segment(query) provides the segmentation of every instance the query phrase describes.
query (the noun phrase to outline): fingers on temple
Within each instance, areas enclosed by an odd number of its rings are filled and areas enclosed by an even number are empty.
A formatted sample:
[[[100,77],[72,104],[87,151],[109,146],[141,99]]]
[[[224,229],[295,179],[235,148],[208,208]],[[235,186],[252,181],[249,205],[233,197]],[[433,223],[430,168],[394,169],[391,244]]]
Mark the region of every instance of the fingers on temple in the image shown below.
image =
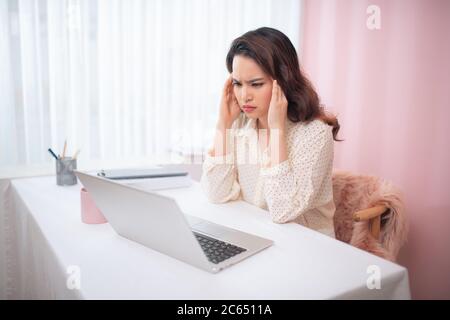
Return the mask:
[[[276,84],[276,95],[278,102],[281,98],[281,91],[277,81],[275,82]]]
[[[229,92],[230,87],[232,80],[231,74],[227,79],[224,85],[223,90],[223,91],[227,93],[228,92]]]
[[[277,83],[275,79],[273,82],[272,91],[272,95],[273,99],[277,99],[278,96],[276,95],[278,95],[277,90]]]

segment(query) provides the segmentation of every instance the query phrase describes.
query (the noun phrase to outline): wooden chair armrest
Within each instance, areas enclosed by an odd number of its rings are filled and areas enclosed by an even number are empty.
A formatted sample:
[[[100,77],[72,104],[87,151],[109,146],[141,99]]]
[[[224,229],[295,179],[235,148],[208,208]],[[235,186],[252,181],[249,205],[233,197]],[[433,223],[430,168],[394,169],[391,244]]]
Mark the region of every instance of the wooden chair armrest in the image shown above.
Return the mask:
[[[364,221],[372,219],[381,216],[387,209],[387,207],[383,205],[378,205],[380,206],[377,206],[362,210],[354,213],[353,216],[353,220],[357,222],[360,221]]]

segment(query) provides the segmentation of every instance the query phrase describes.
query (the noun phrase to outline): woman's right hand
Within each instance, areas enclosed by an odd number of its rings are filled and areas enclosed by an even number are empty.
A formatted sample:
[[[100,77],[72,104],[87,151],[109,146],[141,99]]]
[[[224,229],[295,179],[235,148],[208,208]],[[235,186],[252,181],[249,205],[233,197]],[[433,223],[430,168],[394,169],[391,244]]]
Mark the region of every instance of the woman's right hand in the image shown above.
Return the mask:
[[[230,74],[225,83],[222,94],[220,105],[219,117],[218,126],[225,128],[230,128],[232,124],[239,116],[241,112],[238,102],[234,94],[232,86],[232,78]]]

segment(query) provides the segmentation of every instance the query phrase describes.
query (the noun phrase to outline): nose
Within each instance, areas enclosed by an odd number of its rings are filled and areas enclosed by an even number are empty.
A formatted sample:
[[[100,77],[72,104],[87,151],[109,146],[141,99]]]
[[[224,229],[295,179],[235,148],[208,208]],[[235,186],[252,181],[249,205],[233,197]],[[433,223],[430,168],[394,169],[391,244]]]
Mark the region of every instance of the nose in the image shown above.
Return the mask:
[[[251,101],[251,96],[248,91],[245,87],[245,86],[242,87],[241,96],[241,101],[242,99],[243,103],[248,103],[246,102]]]

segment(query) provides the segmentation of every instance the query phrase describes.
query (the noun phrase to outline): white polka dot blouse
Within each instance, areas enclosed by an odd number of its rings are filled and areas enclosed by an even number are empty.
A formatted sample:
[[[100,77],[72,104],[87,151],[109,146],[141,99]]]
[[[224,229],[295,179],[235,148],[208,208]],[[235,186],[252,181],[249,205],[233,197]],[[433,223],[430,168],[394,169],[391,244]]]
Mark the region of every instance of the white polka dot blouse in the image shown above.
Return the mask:
[[[261,151],[257,141],[256,120],[241,115],[234,123],[230,134],[232,143],[230,152],[224,156],[213,156],[209,153],[205,158],[201,180],[201,186],[210,201],[216,203],[223,203],[235,200],[243,200],[262,208],[268,210],[272,221],[276,223],[294,222],[325,234],[334,237],[333,219],[335,208],[332,189],[333,145],[332,127],[320,120],[315,120],[308,123],[294,123],[287,119],[286,138],[288,159],[276,165],[269,167],[263,165],[268,161],[267,150]]]

